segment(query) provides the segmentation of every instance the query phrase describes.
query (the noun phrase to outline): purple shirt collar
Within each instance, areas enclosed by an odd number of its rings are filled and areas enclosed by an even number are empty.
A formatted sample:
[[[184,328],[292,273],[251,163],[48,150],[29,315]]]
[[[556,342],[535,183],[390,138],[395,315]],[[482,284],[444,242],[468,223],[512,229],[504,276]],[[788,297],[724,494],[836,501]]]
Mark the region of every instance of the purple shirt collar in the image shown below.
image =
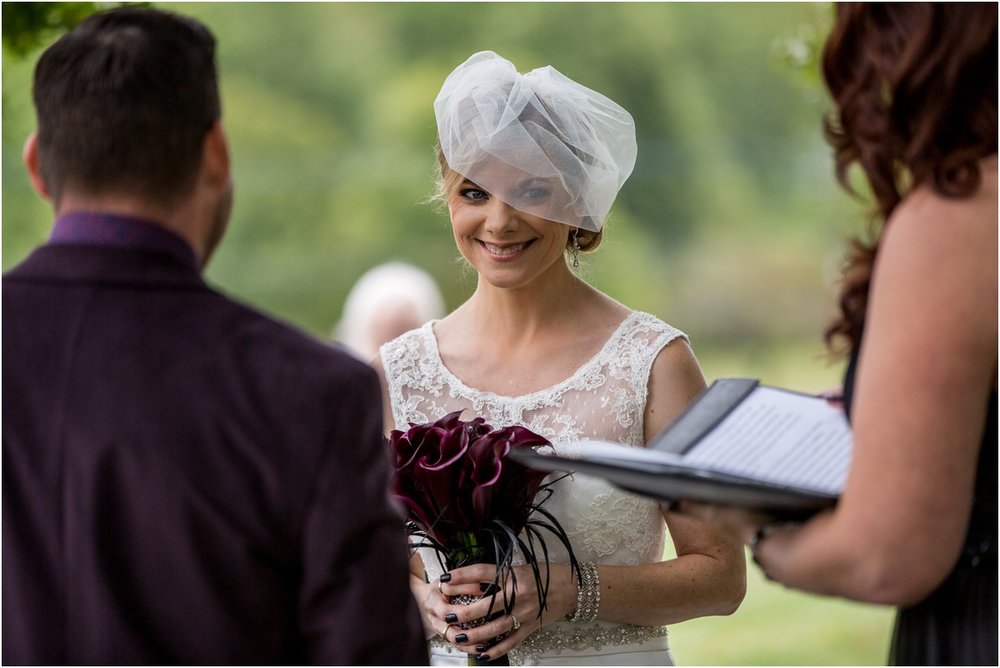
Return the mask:
[[[189,244],[178,235],[153,221],[115,214],[99,212],[74,212],[58,216],[48,242],[55,244],[78,244],[108,246],[121,248],[159,251],[170,255],[195,269],[200,271],[199,263],[195,253]]]

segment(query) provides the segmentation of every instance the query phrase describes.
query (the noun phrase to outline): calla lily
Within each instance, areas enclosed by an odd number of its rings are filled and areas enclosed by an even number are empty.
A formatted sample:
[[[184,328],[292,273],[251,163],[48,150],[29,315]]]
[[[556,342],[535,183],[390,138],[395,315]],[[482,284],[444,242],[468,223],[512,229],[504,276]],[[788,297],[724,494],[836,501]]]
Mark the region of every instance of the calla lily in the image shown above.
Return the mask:
[[[536,497],[552,483],[544,484],[546,473],[528,468],[508,458],[509,452],[514,448],[552,446],[547,439],[521,426],[494,429],[479,416],[467,421],[461,420],[461,411],[455,411],[431,423],[411,424],[407,430],[392,430],[388,440],[393,467],[392,492],[406,511],[409,532],[423,540],[418,544],[436,549],[447,568],[452,569],[468,563],[489,562],[497,564],[497,581],[514,576],[512,565],[515,552],[519,550],[527,563],[532,565],[541,608],[545,607],[548,573],[546,565],[544,584],[533,546],[542,540],[539,528],[547,530],[561,541],[569,553],[572,569],[578,569],[565,531],[551,515],[540,509]],[[544,518],[528,521],[536,509]],[[532,538],[526,541],[518,537],[526,529]],[[512,599],[504,602],[506,607],[514,605]]]

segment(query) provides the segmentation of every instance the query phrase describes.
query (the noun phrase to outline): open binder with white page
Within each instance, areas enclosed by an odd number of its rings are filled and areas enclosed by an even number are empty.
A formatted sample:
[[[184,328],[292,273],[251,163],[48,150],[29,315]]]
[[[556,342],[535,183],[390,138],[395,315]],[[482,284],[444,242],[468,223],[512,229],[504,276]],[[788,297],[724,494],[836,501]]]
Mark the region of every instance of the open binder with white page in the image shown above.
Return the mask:
[[[586,474],[605,478],[625,489],[666,501],[689,500],[743,506],[785,516],[806,516],[834,504],[843,488],[851,457],[851,430],[842,409],[822,398],[764,385],[753,379],[731,378],[716,380],[663,432],[644,449],[594,441],[581,441],[560,446],[558,455],[522,450],[510,453],[520,462],[538,469]]]

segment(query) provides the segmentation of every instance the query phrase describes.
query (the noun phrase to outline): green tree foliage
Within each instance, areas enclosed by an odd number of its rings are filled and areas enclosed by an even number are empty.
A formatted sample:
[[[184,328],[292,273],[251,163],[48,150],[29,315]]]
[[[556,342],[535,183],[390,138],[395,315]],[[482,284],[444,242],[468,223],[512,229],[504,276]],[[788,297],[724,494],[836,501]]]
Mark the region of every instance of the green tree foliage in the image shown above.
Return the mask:
[[[24,57],[53,35],[71,28],[93,12],[110,5],[110,3],[82,2],[7,2],[2,4],[2,32],[4,49],[14,57]]]

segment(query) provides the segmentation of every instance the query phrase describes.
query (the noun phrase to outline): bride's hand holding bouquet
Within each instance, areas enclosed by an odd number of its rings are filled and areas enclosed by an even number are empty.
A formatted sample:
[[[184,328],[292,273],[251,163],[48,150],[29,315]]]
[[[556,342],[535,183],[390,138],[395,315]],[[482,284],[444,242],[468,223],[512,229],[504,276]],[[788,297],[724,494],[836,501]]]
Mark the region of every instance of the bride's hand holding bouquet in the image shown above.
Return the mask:
[[[547,572],[548,582],[544,609],[541,605],[532,577],[532,565],[513,566],[511,570],[517,577],[517,584],[508,581],[505,591],[496,593],[498,602],[504,596],[510,600],[516,599],[516,605],[505,609],[493,604],[491,583],[501,576],[498,568],[491,564],[475,564],[459,568],[444,574],[442,580],[430,583],[429,588],[433,593],[427,603],[435,610],[438,627],[443,627],[443,636],[458,649],[476,657],[482,657],[481,662],[491,661],[505,656],[541,627],[564,619],[577,608],[577,590],[573,567],[569,564],[550,563],[541,567]]]
[[[557,604],[553,614],[565,614],[575,608],[575,586],[551,588],[552,584],[564,578],[570,586],[578,569],[568,538],[556,519],[541,506],[552,492],[545,473],[528,468],[506,457],[513,448],[552,446],[546,439],[518,425],[495,430],[480,417],[464,422],[456,411],[432,423],[412,424],[407,431],[394,430],[388,439],[394,468],[393,494],[406,509],[412,548],[431,547],[445,573],[435,582],[428,583],[420,602],[426,620],[432,629],[460,650],[485,661],[501,657],[539,627],[550,603]],[[556,537],[571,556],[569,565],[550,564],[543,531]],[[561,601],[567,591],[573,591],[573,601]],[[563,595],[551,600],[549,595],[558,590]]]

